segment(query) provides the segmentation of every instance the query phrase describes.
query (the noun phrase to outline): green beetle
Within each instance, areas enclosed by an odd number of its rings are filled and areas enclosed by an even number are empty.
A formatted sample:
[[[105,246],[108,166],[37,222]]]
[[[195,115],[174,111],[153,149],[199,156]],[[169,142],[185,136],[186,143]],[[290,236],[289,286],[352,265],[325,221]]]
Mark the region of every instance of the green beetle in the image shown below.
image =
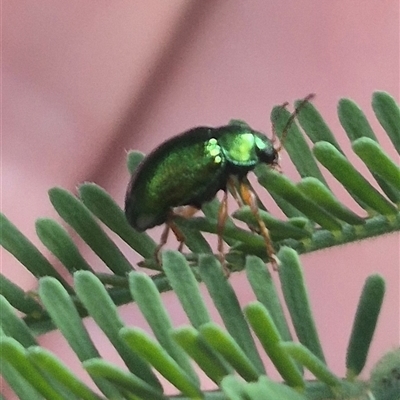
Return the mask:
[[[226,195],[230,177],[236,177],[240,184],[242,197],[249,199],[250,206],[254,209],[251,198],[247,189],[242,179],[261,162],[273,166],[278,163],[278,152],[274,147],[272,142],[263,134],[253,130],[245,124],[233,124],[216,128],[204,127],[197,127],[172,138],[164,142],[146,157],[132,176],[127,192],[125,202],[125,210],[128,221],[139,232],[167,222],[167,226],[157,251],[166,243],[169,227],[173,230],[180,242],[184,243],[184,238],[173,222],[173,208],[181,206],[191,206],[199,210],[202,204],[213,199],[221,189],[226,193],[222,203],[218,225],[219,238],[221,238],[224,223],[227,215],[226,206]],[[268,253],[271,258],[273,251],[268,236]],[[268,235],[264,223],[260,226],[263,236]],[[219,240],[218,247],[219,253],[223,254],[222,239]]]
[[[196,127],[166,141],[146,156],[132,176],[127,191],[125,201],[125,213],[128,221],[135,229],[141,232],[163,223],[167,225],[157,249],[157,254],[166,241],[169,229],[173,230],[182,245],[185,239],[173,221],[174,209],[181,206],[191,206],[195,209],[200,209],[202,204],[213,199],[220,190],[224,190],[224,198],[221,205],[218,221],[219,252],[223,255],[222,240],[222,233],[227,213],[227,189],[234,177],[239,183],[240,196],[246,204],[250,206],[260,226],[260,232],[264,237],[269,258],[274,263],[274,252],[267,229],[258,214],[258,210],[253,194],[245,182],[246,175],[259,164],[264,163],[273,167],[278,164],[279,148],[275,148],[273,142],[263,134],[250,128],[247,124],[235,120],[231,124],[217,128],[205,127]],[[299,108],[313,96],[309,94],[288,120],[284,135],[287,130]]]
[[[262,134],[240,125],[228,125],[217,128],[197,127],[170,139],[163,143],[146,157],[132,177],[126,194],[125,209],[128,221],[137,231],[143,231],[166,222],[171,208],[180,206],[189,205],[199,209],[203,203],[212,200],[219,190],[226,190],[229,177],[233,175],[240,180],[260,162],[272,165],[278,162],[278,154],[270,140]]]

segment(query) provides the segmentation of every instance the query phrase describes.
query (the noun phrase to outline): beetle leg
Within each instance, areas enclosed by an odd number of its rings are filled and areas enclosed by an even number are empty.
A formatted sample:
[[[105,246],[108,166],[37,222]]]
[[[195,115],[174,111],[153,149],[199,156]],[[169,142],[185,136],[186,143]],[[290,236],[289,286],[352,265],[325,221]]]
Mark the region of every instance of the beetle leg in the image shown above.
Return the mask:
[[[218,240],[218,247],[219,259],[226,277],[229,277],[230,271],[227,265],[224,253],[223,233],[225,225],[228,215],[228,195],[227,190],[224,190],[224,194],[220,206],[218,214],[217,230]]]
[[[190,218],[196,213],[199,211],[199,208],[189,205],[187,206],[183,206],[175,208],[172,212],[172,216],[180,216],[188,219],[189,218]]]
[[[240,187],[241,196],[244,201],[250,208],[254,216],[255,217],[260,228],[260,232],[264,239],[268,256],[274,270],[277,270],[279,265],[279,260],[276,255],[272,243],[268,229],[263,221],[260,216],[258,207],[256,203],[254,193],[250,190],[248,186],[241,182]]]
[[[187,219],[191,218],[195,213],[199,211],[200,210],[196,207],[192,206],[180,206],[182,207],[177,207],[173,209],[170,213],[169,223],[170,227],[179,243],[178,251],[182,252],[183,247],[185,243],[185,237],[184,235],[176,224],[173,220],[173,217],[178,216],[183,217]]]
[[[234,175],[230,175],[232,176],[229,176],[227,186],[231,194],[237,203],[239,207],[240,208],[244,206],[245,205],[238,191],[237,187],[240,185],[237,179]]]
[[[155,256],[156,260],[160,267],[161,265],[162,267],[162,262],[160,253],[162,248],[167,242],[168,237],[170,229],[170,224],[169,226],[168,220],[165,225],[165,227],[163,231],[160,239],[160,243],[157,246],[155,250]]]
[[[160,255],[162,247],[167,243],[169,232],[171,229],[179,243],[178,251],[182,251],[183,246],[185,242],[185,238],[183,234],[173,220],[174,215],[181,215],[175,213],[171,210],[168,215],[164,230],[160,238],[160,242],[156,248],[155,253],[155,257],[157,261],[160,266],[162,265],[161,257]]]
[[[183,234],[175,223],[171,220],[168,223],[176,238],[179,243],[178,250],[180,252],[182,252],[183,247],[185,243],[185,238]]]

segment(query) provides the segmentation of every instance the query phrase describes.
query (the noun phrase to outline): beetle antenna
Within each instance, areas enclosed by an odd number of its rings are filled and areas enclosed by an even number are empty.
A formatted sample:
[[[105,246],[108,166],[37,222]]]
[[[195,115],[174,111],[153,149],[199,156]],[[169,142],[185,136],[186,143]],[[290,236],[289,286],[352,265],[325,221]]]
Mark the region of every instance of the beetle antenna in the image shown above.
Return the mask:
[[[272,136],[271,141],[273,144],[277,141],[278,137],[275,127],[275,123],[272,123]],[[280,109],[285,109],[288,105],[290,103],[286,102],[279,106]],[[280,145],[279,148],[281,147]]]
[[[293,122],[301,110],[309,101],[315,97],[315,93],[310,93],[312,94],[307,95],[295,109],[287,121],[282,131],[281,139],[280,140],[280,144],[276,150],[279,154],[283,146],[284,141]],[[276,132],[275,127],[273,124],[273,138],[272,140],[273,142],[277,135]],[[284,108],[289,104],[286,102],[280,107]]]

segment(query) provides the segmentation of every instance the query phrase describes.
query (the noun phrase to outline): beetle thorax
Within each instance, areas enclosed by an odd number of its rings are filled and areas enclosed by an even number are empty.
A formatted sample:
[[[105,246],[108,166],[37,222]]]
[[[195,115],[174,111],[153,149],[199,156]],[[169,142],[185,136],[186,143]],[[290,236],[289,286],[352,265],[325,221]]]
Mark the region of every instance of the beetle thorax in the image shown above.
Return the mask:
[[[243,133],[228,134],[221,137],[218,141],[220,145],[225,158],[231,164],[240,167],[240,166],[247,167],[257,164],[258,160],[256,148],[256,136],[252,133],[247,132]]]

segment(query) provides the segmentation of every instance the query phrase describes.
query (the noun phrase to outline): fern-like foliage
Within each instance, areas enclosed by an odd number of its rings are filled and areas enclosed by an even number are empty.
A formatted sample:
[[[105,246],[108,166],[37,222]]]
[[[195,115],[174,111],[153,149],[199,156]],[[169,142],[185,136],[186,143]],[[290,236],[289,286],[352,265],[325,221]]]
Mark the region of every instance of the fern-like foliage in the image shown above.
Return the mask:
[[[264,241],[256,231],[237,226],[236,219],[251,227],[255,225],[251,211],[244,207],[235,212],[225,226],[224,239],[229,245],[227,260],[232,270],[245,270],[256,300],[242,309],[233,290],[203,233],[216,233],[219,204],[217,199],[203,206],[204,217],[176,220],[185,235],[189,254],[166,250],[162,254],[163,270],[151,277],[137,271],[102,227],[107,226],[144,259],[140,265],[159,270],[154,258],[156,244],[147,233],[138,233],[129,226],[121,209],[107,193],[95,184],[83,184],[77,197],[60,187],[49,190],[50,200],[60,216],[90,247],[109,268],[109,273],[97,273],[82,256],[66,230],[56,220],[39,219],[35,225],[41,241],[61,262],[73,277],[74,285],[70,285],[38,250],[5,216],[1,214],[1,245],[18,259],[40,281],[37,295],[26,293],[4,276],[0,275],[0,351],[2,374],[20,399],[168,399],[154,370],[162,375],[179,390],[175,398],[236,399],[316,399],[337,398],[399,399],[400,358],[396,352],[385,357],[373,373],[370,384],[356,379],[364,366],[385,291],[384,281],[379,275],[369,276],[362,291],[347,350],[347,376],[343,379],[334,375],[326,364],[309,302],[298,254],[400,230],[400,168],[381,148],[365,116],[354,102],[344,99],[339,102],[338,111],[341,123],[351,141],[353,150],[367,166],[376,182],[372,185],[349,161],[321,116],[312,104],[307,104],[301,111],[286,138],[285,146],[302,179],[295,184],[287,176],[261,165],[255,170],[259,183],[267,190],[287,218],[283,220],[275,219],[260,202],[260,214],[270,232],[281,263],[278,271],[282,292],[298,339],[293,339],[275,285],[265,265],[266,257]],[[37,343],[37,336],[52,329],[60,330],[98,388],[96,392],[89,388],[56,357]],[[392,97],[382,91],[373,94],[372,108],[396,150],[400,155],[400,109]],[[81,320],[87,315],[91,316],[121,356],[126,368],[122,369],[101,358]],[[135,300],[154,333],[155,340],[138,328],[126,326],[119,316],[117,307]],[[174,290],[192,326],[174,327],[164,306],[160,292]],[[343,205],[331,191],[320,169],[323,165],[344,187],[365,212],[362,216]],[[255,348],[254,333],[285,383],[274,382],[267,377],[260,352]],[[199,290],[199,280],[203,281],[222,319],[224,328],[213,322]],[[218,390],[209,393],[202,390],[193,362],[216,384]],[[276,106],[271,118],[279,136],[290,114]],[[128,157],[128,167],[132,171],[144,156],[133,151]],[[305,381],[303,367],[312,372],[317,380]],[[311,150],[304,137],[303,131],[314,145]]]

